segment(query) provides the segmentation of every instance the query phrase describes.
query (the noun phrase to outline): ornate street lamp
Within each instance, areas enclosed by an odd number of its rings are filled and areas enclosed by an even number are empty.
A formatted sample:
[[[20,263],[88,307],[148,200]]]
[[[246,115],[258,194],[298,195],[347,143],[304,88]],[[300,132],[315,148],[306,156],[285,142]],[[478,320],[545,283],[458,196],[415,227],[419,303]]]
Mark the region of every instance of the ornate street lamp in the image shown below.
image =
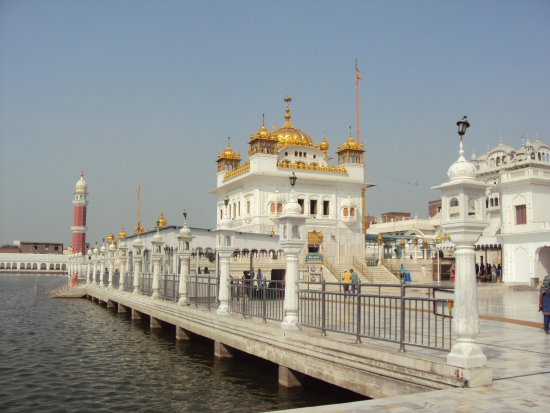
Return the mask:
[[[296,184],[297,178],[294,172],[293,172],[291,176],[289,177],[290,183],[292,188],[294,188],[295,184]]]
[[[462,138],[466,132],[467,128],[469,128],[470,124],[468,120],[468,117],[465,115],[463,118],[456,123],[458,127],[458,133],[462,142]]]

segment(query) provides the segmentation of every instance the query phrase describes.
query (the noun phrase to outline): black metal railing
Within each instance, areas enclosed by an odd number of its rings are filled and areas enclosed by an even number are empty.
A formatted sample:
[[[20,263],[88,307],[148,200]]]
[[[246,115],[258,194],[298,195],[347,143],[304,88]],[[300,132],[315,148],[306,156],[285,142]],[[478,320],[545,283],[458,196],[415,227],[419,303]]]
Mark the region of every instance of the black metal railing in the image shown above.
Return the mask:
[[[209,310],[217,307],[218,301],[217,297],[218,295],[218,281],[217,277],[208,275],[209,274],[202,275],[189,275],[187,281],[187,294],[189,302],[197,307],[199,306],[208,308]]]
[[[152,293],[152,288],[153,274],[149,273],[142,273],[140,277],[139,288],[139,292],[144,295],[151,295]]]
[[[174,301],[178,300],[179,279],[179,275],[173,274],[161,274],[159,277],[160,286],[159,289],[159,293],[162,299]]]
[[[124,281],[123,290],[128,292],[132,292],[133,290],[133,283],[134,273],[129,271],[128,273],[127,271]]]
[[[284,316],[284,309],[283,309],[285,289],[284,281],[273,281],[267,280],[261,281],[246,279],[231,280],[230,305],[230,312],[241,314],[245,317],[249,316],[262,318],[264,321],[268,320],[275,320],[282,321]]]
[[[116,271],[113,274],[112,281],[112,285],[109,287],[113,288],[118,289],[118,288],[120,284],[120,272]]]
[[[329,331],[354,335],[357,342],[361,342],[361,337],[398,343],[402,351],[407,346],[413,346],[444,350],[449,350],[451,346],[451,318],[452,300],[445,298],[436,298],[433,291],[440,286],[427,285],[385,284],[359,284],[354,294],[351,288],[347,291],[341,292],[341,283],[309,283],[306,289],[299,289],[299,313],[301,325],[320,329],[324,336]]]

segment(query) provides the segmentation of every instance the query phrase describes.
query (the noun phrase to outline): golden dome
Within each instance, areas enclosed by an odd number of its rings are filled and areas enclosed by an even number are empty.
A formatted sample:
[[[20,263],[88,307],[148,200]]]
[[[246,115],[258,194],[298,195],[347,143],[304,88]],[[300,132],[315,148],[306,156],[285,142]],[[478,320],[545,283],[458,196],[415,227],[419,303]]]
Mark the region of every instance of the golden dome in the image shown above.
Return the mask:
[[[157,227],[166,227],[167,225],[167,221],[161,210],[161,212],[159,218],[157,220]]]
[[[364,151],[364,144],[361,144],[356,141],[353,137],[351,132],[351,130],[348,138],[344,144],[338,146],[338,152],[346,150]]]
[[[435,240],[435,241],[437,244],[441,244],[443,240],[440,234],[438,234]]]
[[[321,142],[319,146],[319,149],[324,152],[327,152],[330,146],[327,140],[326,139],[326,135]]]
[[[113,243],[115,238],[113,234],[114,233],[110,233],[107,237],[107,240],[108,244],[112,244]]]
[[[127,234],[124,228],[122,228],[119,232],[119,238],[120,240],[124,240],[126,238]]]
[[[138,220],[136,227],[134,229],[134,233],[136,234],[140,234],[146,231],[140,220]]]
[[[229,142],[228,144],[224,151],[223,152],[218,154],[218,159],[240,159],[240,153],[238,154],[235,153],[232,148]]]
[[[272,135],[277,138],[279,147],[294,146],[304,146],[313,147],[314,145],[312,139],[304,132],[299,129],[295,128],[291,120],[291,114],[290,103],[292,100],[290,96],[286,96],[284,101],[288,104],[285,109],[285,122],[282,127],[272,132]]]

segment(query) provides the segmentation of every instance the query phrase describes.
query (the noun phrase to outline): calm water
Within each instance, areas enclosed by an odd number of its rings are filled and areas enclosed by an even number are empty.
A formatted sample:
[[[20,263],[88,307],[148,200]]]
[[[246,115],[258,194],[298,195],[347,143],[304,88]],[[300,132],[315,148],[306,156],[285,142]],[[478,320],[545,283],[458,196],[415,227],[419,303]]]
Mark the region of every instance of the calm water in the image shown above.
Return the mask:
[[[46,284],[52,277],[0,275],[0,411],[5,412],[230,412],[257,412],[344,402],[362,399],[358,395],[330,386],[313,382],[304,389],[288,391],[277,386],[277,366],[244,356],[222,362],[214,360],[212,343],[206,340],[193,340],[189,343],[175,342],[173,330],[151,333],[147,325],[130,321],[126,315],[121,315],[84,299],[50,299],[34,301],[33,294],[35,282]]]

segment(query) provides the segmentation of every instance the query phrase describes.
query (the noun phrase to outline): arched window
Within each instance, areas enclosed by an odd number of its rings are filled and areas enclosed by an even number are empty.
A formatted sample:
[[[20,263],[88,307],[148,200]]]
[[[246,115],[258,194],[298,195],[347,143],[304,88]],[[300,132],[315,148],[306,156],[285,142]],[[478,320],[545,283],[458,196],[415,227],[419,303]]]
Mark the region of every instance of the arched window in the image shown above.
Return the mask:
[[[283,205],[282,203],[278,203],[277,206],[277,213],[282,213],[283,211]]]
[[[499,166],[500,164],[500,157],[497,157],[496,160],[496,166]]]
[[[350,210],[350,215],[351,217],[355,217],[356,213],[356,209],[353,207],[351,207]]]
[[[271,214],[275,214],[276,210],[276,206],[275,203],[271,203],[270,206],[270,212]]]
[[[247,215],[250,215],[251,213],[251,207],[249,199],[247,202]]]
[[[349,211],[348,207],[344,207],[343,210],[343,215],[344,217],[348,217],[349,215]]]
[[[495,206],[497,206],[498,208],[499,204],[499,198],[495,198]]]
[[[455,207],[459,206],[459,202],[457,198],[452,198],[450,201],[450,207]]]
[[[223,211],[221,208],[219,212],[220,216],[220,220],[223,219]]]
[[[490,200],[490,206],[493,207],[494,205],[494,200],[492,197]]]

